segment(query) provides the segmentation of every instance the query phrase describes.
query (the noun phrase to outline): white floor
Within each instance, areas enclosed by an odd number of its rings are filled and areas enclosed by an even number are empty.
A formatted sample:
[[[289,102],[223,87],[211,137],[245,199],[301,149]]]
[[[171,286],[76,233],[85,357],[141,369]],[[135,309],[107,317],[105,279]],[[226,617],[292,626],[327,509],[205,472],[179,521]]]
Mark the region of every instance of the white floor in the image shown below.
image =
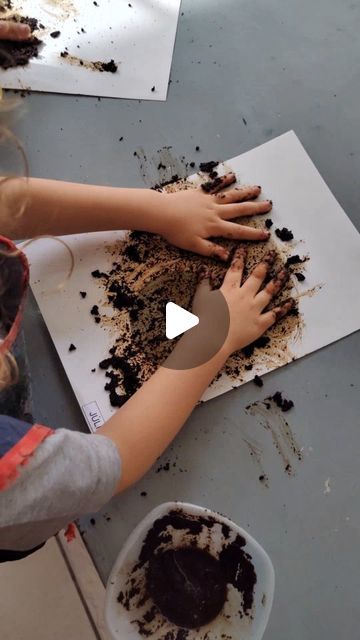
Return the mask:
[[[49,540],[43,549],[22,561],[0,564],[0,640],[98,640],[100,636],[95,633],[63,557],[57,542],[54,538]]]

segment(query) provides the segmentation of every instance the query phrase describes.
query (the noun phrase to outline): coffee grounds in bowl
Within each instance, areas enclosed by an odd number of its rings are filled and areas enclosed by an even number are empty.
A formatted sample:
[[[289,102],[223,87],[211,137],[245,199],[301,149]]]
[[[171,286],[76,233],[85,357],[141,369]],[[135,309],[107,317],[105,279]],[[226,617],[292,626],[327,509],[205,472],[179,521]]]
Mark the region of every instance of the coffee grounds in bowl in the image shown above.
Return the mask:
[[[159,552],[151,558],[147,573],[147,589],[157,607],[168,620],[180,627],[191,629],[200,627],[210,622],[216,618],[224,606],[227,595],[227,582],[220,562],[206,551],[195,548],[187,548],[171,549]]]

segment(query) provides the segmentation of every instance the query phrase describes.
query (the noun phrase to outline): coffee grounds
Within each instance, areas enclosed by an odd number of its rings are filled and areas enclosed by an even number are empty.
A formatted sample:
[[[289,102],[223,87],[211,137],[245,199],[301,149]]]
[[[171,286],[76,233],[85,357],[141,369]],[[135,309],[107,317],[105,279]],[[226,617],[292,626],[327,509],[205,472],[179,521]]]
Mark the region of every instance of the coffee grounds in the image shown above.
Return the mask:
[[[79,293],[82,299],[85,299],[87,295],[87,292],[84,291],[80,291]]]
[[[303,282],[305,279],[305,275],[299,272],[297,272],[294,274],[297,279],[299,282]]]
[[[33,35],[28,41],[14,41],[0,40],[0,67],[3,69],[13,68],[19,66],[24,66],[28,64],[31,59],[38,56],[39,48],[42,43],[42,41]],[[34,18],[19,16],[12,16],[11,20],[29,25],[32,33],[38,27],[38,21]]]
[[[270,229],[273,225],[273,221],[269,218],[265,220],[265,225],[267,229]]]
[[[243,348],[242,351],[243,355],[247,358],[250,358],[253,354],[255,349],[262,348],[266,347],[269,343],[270,342],[270,338],[266,336],[262,336],[249,345]]]
[[[150,609],[136,621],[140,636],[149,637],[154,633],[147,621],[153,621],[160,612],[182,629],[169,631],[162,639],[175,640],[188,637],[188,629],[197,628],[213,619],[222,611],[227,595],[227,586],[231,585],[242,594],[242,605],[238,616],[251,615],[254,599],[254,593],[257,577],[249,555],[245,551],[246,540],[239,535],[232,539],[233,533],[228,525],[220,523],[216,517],[191,516],[178,509],[156,520],[146,536],[140,552],[138,561],[130,572],[125,590],[120,592],[117,599],[128,611],[142,608],[145,603],[149,601]],[[223,538],[221,550],[215,555],[211,554],[208,547],[202,550],[197,547],[197,540],[208,532],[209,540],[213,526],[220,527]],[[144,582],[138,578],[140,569],[144,571]],[[177,541],[175,548],[172,546],[175,536]],[[157,606],[154,611],[154,601]],[[171,529],[177,532],[172,534]]]
[[[92,63],[95,67],[95,68],[101,72],[103,72],[116,73],[118,69],[118,66],[112,58],[109,62],[105,62],[97,61]]]
[[[211,193],[219,187],[222,183],[222,177],[218,177],[213,180],[208,180],[210,181],[201,184],[201,186],[202,190],[206,193]]]
[[[12,9],[12,4],[11,0],[4,0],[3,3],[0,3],[0,12],[4,12]]]
[[[256,374],[253,380],[254,384],[259,387],[263,387],[263,380],[257,375]]]
[[[204,162],[199,164],[199,168],[202,172],[211,174],[215,168],[216,167],[218,166],[219,162],[217,161],[210,161],[208,162]]]
[[[76,350],[76,346],[72,343],[71,343],[68,350],[70,351],[68,352],[71,352]]]
[[[289,241],[293,240],[294,236],[292,232],[288,229],[284,227],[281,230],[277,228],[276,230],[275,228],[275,233],[278,238],[283,241]]]
[[[160,551],[151,558],[147,573],[147,589],[155,604],[164,616],[171,622],[180,627],[189,629],[198,628],[214,620],[223,608],[227,597],[227,574],[223,572],[221,563],[207,552],[196,548],[191,547]]]
[[[286,412],[290,410],[290,409],[294,407],[294,402],[291,400],[284,399],[281,392],[277,391],[274,395],[269,398],[270,399],[274,401],[276,405],[280,408],[282,412]]]
[[[298,264],[305,262],[305,259],[301,259],[299,255],[297,253],[296,255],[290,256],[287,260],[285,264],[285,268],[286,267],[293,265]]]
[[[51,33],[50,32],[50,36],[55,39],[59,37],[61,34],[61,32],[59,31],[55,31]]]

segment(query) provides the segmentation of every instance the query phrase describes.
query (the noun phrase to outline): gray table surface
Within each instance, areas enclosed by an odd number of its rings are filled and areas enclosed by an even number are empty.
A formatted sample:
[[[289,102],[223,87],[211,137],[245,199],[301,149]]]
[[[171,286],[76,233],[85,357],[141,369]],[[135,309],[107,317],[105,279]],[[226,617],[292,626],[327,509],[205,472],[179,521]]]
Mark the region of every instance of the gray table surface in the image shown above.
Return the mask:
[[[172,145],[171,157],[201,160],[232,157],[291,129],[295,130],[330,187],[355,224],[360,225],[357,185],[360,168],[359,86],[359,46],[360,4],[345,0],[288,0],[229,0],[222,2],[184,0],[176,41],[168,100],[165,104],[56,95],[33,95],[24,99],[24,113],[14,127],[24,143],[33,175],[112,185],[140,186],[144,184],[134,150],[144,149],[149,166],[162,146]],[[139,485],[111,502],[96,518],[93,526],[87,518],[82,521],[83,535],[102,578],[106,579],[125,538],[149,509],[166,500],[179,499],[199,503],[227,514],[252,533],[270,554],[276,571],[276,599],[264,640],[305,640],[359,637],[359,584],[360,474],[359,375],[360,337],[358,333],[266,377],[263,391],[250,384],[197,408],[164,459],[178,462],[167,474],[150,472]],[[86,426],[36,306],[30,302],[26,318],[26,333],[33,378],[36,418],[51,425],[86,430]],[[279,389],[294,400],[295,408],[289,415],[290,425],[305,453],[293,479],[285,474],[267,432],[243,410],[248,403]],[[270,478],[269,490],[258,481],[259,472],[244,442],[245,433],[253,435],[264,449],[264,462]],[[326,479],[330,478],[330,493],[324,493]]]

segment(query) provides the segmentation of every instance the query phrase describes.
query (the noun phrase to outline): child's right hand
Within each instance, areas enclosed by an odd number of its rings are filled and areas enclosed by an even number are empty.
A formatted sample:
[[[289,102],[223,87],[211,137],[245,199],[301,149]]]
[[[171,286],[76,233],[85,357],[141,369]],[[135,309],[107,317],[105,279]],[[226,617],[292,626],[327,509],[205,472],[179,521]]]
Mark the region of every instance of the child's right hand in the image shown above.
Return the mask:
[[[230,325],[227,339],[224,347],[230,354],[250,344],[256,340],[264,333],[278,320],[283,317],[294,307],[295,302],[292,298],[267,312],[266,309],[272,300],[281,290],[289,278],[289,270],[282,268],[271,281],[263,289],[262,286],[267,275],[274,263],[276,257],[274,252],[266,253],[262,260],[254,269],[246,281],[242,284],[243,273],[245,264],[246,252],[242,246],[236,252],[231,265],[225,276],[221,291],[227,302],[230,315]]]
[[[247,279],[242,283],[246,257],[246,249],[242,246],[237,249],[230,267],[226,274],[220,290],[227,303],[229,315],[229,328],[227,337],[221,350],[227,357],[255,341],[263,334],[278,320],[283,317],[293,308],[295,303],[294,299],[289,299],[281,305],[267,311],[266,309],[272,300],[281,290],[288,280],[290,274],[286,268],[281,269],[271,281],[262,289],[262,286],[267,275],[273,266],[276,256],[275,252],[271,251],[264,255],[263,259],[254,269]],[[206,301],[206,291],[205,296],[202,300],[205,313]],[[208,283],[208,291],[211,296],[210,286]],[[204,282],[201,289],[204,295]],[[201,308],[195,311],[201,314]],[[196,306],[197,295],[194,301]]]

